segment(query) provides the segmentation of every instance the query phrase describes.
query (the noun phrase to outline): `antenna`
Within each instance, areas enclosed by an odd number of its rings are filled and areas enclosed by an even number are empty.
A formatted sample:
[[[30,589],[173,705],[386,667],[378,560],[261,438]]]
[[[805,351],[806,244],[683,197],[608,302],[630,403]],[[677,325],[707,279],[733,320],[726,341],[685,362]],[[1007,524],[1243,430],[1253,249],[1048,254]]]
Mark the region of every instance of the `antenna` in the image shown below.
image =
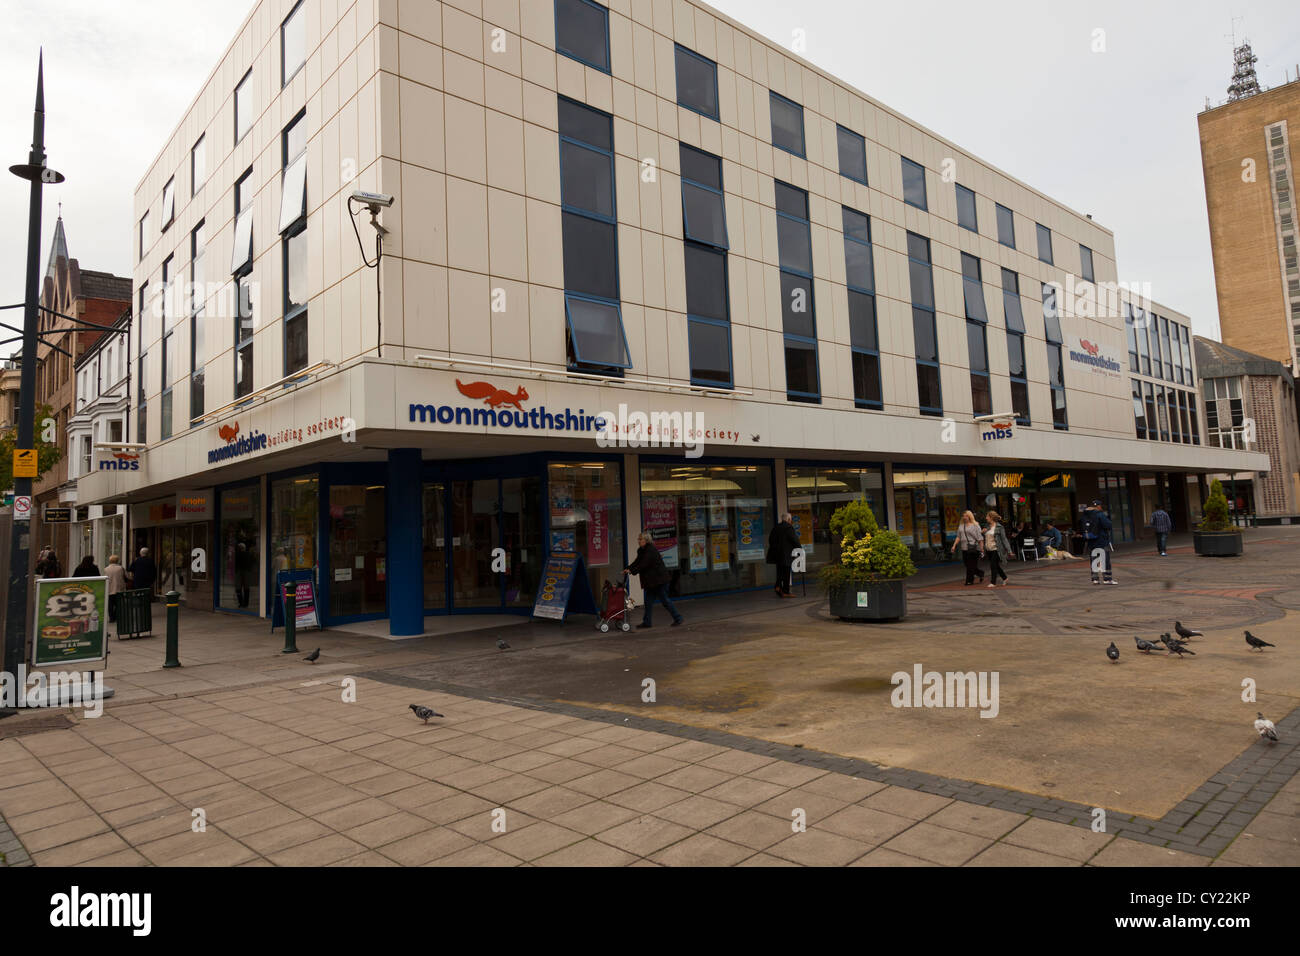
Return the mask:
[[[1231,82],[1227,88],[1230,101],[1238,100],[1261,92],[1255,68],[1258,57],[1254,55],[1248,40],[1244,38],[1240,46],[1236,45],[1234,27],[1233,49],[1234,69]]]

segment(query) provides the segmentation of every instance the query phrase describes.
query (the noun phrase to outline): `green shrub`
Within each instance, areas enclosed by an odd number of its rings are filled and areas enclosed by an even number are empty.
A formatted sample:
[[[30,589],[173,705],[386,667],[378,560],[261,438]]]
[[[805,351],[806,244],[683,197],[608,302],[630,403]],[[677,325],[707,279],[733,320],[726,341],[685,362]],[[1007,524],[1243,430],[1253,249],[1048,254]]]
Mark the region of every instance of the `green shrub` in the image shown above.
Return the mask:
[[[825,566],[819,571],[819,580],[824,589],[837,590],[883,580],[909,577],[917,573],[910,552],[896,532],[879,527],[872,509],[865,498],[843,504],[833,514],[830,521],[830,531],[840,538],[841,552],[839,561]]]
[[[1232,530],[1234,526],[1230,520],[1228,504],[1221,482],[1217,479],[1212,482],[1210,494],[1204,504],[1202,520],[1198,529],[1203,532],[1219,532]]]

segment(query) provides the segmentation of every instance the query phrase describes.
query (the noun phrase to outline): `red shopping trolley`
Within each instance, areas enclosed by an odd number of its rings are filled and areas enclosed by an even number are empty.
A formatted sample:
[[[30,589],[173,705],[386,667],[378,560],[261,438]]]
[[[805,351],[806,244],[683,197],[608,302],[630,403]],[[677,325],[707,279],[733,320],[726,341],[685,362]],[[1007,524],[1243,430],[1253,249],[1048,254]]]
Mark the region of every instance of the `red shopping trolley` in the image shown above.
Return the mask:
[[[597,627],[602,633],[607,633],[614,623],[626,632],[631,630],[631,625],[627,618],[628,612],[636,606],[628,591],[629,579],[625,574],[619,584],[606,580],[602,588],[603,608],[598,616]]]

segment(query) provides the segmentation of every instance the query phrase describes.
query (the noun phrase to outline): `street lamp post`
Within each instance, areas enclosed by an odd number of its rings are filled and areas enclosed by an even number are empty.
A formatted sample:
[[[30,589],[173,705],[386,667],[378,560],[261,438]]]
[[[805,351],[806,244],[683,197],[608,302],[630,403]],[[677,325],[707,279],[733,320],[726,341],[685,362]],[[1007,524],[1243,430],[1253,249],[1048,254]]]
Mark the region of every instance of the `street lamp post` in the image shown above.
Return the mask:
[[[39,60],[33,126],[33,140],[27,163],[11,166],[9,171],[30,183],[27,265],[18,417],[15,449],[34,449],[35,395],[38,331],[39,291],[39,256],[43,185],[62,183],[65,177],[45,165],[44,135],[43,52]],[[25,661],[25,641],[28,616],[28,574],[30,543],[30,523],[24,528],[15,520],[11,536],[8,597],[3,658],[4,670],[16,681],[21,666]],[[14,476],[15,499],[21,496],[31,497],[33,478]],[[15,713],[12,709],[6,710],[0,701],[0,717]]]

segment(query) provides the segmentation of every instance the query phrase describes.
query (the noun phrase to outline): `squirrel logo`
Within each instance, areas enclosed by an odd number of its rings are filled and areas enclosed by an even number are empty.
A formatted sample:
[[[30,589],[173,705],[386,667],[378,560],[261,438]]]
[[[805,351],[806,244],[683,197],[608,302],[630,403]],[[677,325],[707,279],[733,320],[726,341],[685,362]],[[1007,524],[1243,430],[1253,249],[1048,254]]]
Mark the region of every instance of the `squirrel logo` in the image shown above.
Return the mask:
[[[139,459],[140,455],[127,452],[114,452],[112,457],[121,461],[134,461]]]
[[[522,402],[528,400],[529,396],[525,388],[521,386],[513,393],[498,388],[487,382],[474,382],[466,384],[457,379],[456,385],[461,394],[471,399],[483,399],[484,403],[494,409],[501,405],[511,405],[522,412]]]
[[[1085,352],[1094,357],[1099,356],[1100,346],[1092,343],[1086,340],[1081,339],[1080,343]]]
[[[232,425],[223,425],[218,428],[218,434],[227,444],[231,443],[239,433],[239,426],[237,421]]]

